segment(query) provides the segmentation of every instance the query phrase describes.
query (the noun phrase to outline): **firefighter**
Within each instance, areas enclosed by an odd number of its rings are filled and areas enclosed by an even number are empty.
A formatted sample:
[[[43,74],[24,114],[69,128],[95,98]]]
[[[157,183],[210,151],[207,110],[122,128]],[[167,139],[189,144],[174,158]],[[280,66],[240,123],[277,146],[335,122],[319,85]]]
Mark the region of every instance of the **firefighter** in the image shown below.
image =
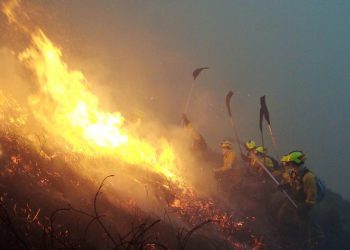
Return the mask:
[[[257,146],[255,141],[251,140],[250,140],[246,142],[245,142],[244,146],[247,152],[245,153],[247,154],[242,154],[242,159],[250,165],[251,165],[252,161],[253,161],[253,157],[254,151],[255,150]]]
[[[265,147],[261,146],[258,146],[254,148],[250,154],[250,163],[249,165],[253,171],[253,172],[258,173],[259,176],[263,176],[264,172],[260,164],[264,164],[268,170],[272,173],[277,167],[275,167],[274,161],[271,157],[266,154],[267,153],[267,149]]]
[[[260,162],[264,164],[271,174],[272,173],[276,178],[280,178],[281,174],[281,168],[279,163],[272,157],[268,155],[267,154],[267,148],[263,147],[264,146],[260,146],[255,148],[255,154]],[[260,167],[258,165],[258,171],[260,175],[263,175],[264,174],[264,170]]]
[[[231,170],[234,168],[236,161],[236,155],[234,151],[232,149],[232,142],[227,140],[224,140],[220,145],[222,151],[223,159],[223,163],[222,167],[214,169],[214,172],[222,172],[226,171]]]
[[[287,165],[288,153],[287,155],[283,155],[280,159],[281,173],[281,184],[291,183],[291,174],[293,170],[291,167],[292,166]]]
[[[224,140],[220,145],[222,151],[223,159],[223,165],[220,167],[213,170],[215,174],[219,181],[223,183],[226,187],[232,188],[237,188],[240,183],[241,177],[241,172],[239,167],[236,163],[237,159],[236,154],[233,150],[232,147],[232,142],[228,140]],[[225,184],[230,183],[228,186]]]
[[[279,221],[288,219],[296,222],[297,226],[298,236],[303,247],[310,248],[314,248],[319,240],[315,240],[320,234],[320,227],[317,221],[317,216],[312,212],[313,208],[317,202],[318,189],[316,176],[304,165],[306,158],[305,154],[301,151],[297,150],[291,152],[281,159],[286,168],[290,168],[290,171],[288,180],[281,184],[278,188],[288,190],[292,194],[292,198],[296,201],[298,206],[297,210],[290,207],[290,204],[284,203],[278,213],[278,219]]]
[[[290,177],[289,175],[290,180],[289,182],[281,185],[281,188],[285,188],[290,189],[295,199],[299,204],[300,213],[303,215],[307,215],[310,210],[316,203],[317,193],[316,176],[312,172],[308,170],[304,164],[306,159],[305,154],[301,151],[291,151],[287,156],[282,159],[287,168],[288,167],[291,168]]]
[[[252,156],[251,154],[252,160],[250,166],[254,176],[253,182],[255,182],[255,190],[252,198],[259,200],[265,205],[266,212],[270,212],[269,207],[271,207],[272,197],[275,192],[276,194],[276,189],[274,185],[271,180],[271,178],[268,173],[265,172],[266,170],[272,174],[275,178],[279,178],[280,173],[279,168],[279,164],[271,156],[267,155],[267,148],[261,146],[257,146],[254,150]],[[265,168],[262,167],[265,166]]]

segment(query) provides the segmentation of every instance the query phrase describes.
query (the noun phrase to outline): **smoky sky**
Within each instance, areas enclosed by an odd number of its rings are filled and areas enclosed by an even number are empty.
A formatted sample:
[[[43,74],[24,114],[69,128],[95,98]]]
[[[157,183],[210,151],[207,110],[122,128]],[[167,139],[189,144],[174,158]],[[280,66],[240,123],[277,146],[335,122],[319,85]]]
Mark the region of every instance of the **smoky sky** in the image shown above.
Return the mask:
[[[83,71],[97,94],[101,93],[109,99],[106,108],[120,110],[127,114],[137,110],[144,112],[147,119],[157,119],[166,126],[177,126],[192,82],[191,74],[194,67],[209,66],[209,70],[203,72],[198,79],[188,114],[190,119],[207,140],[212,148],[216,151],[220,140],[233,137],[224,103],[226,93],[232,89],[236,94],[232,100],[234,118],[242,140],[254,139],[260,143],[258,124],[259,96],[266,95],[273,129],[275,133],[279,156],[296,148],[306,151],[308,167],[326,181],[327,186],[349,199],[348,183],[350,176],[348,161],[350,117],[349,113],[350,75],[350,26],[350,1],[232,1],[193,0],[173,1],[168,0],[134,1],[91,0],[57,1],[35,0],[35,4],[40,6],[46,11],[41,20],[44,29],[54,41],[58,43],[71,67]],[[265,136],[271,154],[275,155],[266,130]]]

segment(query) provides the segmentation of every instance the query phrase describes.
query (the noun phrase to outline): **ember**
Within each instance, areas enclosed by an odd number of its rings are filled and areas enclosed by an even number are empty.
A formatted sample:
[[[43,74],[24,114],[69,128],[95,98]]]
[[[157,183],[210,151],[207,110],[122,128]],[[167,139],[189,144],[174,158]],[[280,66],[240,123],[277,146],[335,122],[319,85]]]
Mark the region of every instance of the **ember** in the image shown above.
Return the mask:
[[[1,110],[11,115],[0,116],[0,120],[4,121],[0,128],[3,134],[2,141],[12,146],[10,161],[7,171],[9,175],[14,173],[31,178],[30,186],[35,186],[48,191],[54,186],[54,182],[64,179],[62,173],[41,169],[28,148],[35,149],[37,154],[41,156],[40,162],[48,162],[53,165],[56,158],[62,160],[78,174],[94,180],[96,170],[101,175],[108,171],[92,161],[106,158],[112,162],[113,171],[118,170],[119,164],[132,168],[137,168],[140,173],[153,173],[146,177],[134,176],[126,170],[120,171],[120,175],[124,174],[139,185],[150,184],[161,205],[163,201],[167,201],[168,208],[175,218],[179,218],[185,223],[186,227],[193,227],[205,221],[212,222],[212,227],[236,248],[246,248],[238,242],[243,241],[252,246],[256,246],[262,243],[251,231],[248,225],[256,219],[240,218],[235,211],[223,209],[219,207],[220,202],[212,198],[200,198],[191,183],[185,181],[174,150],[168,140],[157,135],[144,139],[126,125],[124,116],[119,112],[106,112],[101,109],[98,97],[89,90],[89,83],[82,72],[75,70],[71,70],[62,58],[62,52],[46,35],[40,28],[34,28],[18,17],[23,11],[19,1],[11,1],[3,6],[3,11],[7,17],[10,24],[24,33],[30,39],[30,46],[18,54],[19,61],[29,70],[33,73],[38,91],[29,98],[29,104],[30,110],[19,108],[17,103],[8,97],[0,95],[0,106]],[[32,209],[28,204],[19,210],[14,203],[13,208],[14,213],[21,212],[30,223],[36,223],[46,231],[54,230],[40,222],[41,208]],[[46,135],[35,139],[31,133],[25,132],[26,118],[32,115]],[[124,200],[122,206],[130,210],[139,206],[134,200]],[[59,232],[59,238],[69,238],[70,231],[62,227]],[[75,179],[70,179],[66,181],[73,187],[85,186]],[[46,139],[51,139],[51,148],[46,150]],[[156,249],[156,245],[152,243],[146,245],[146,249]],[[99,216],[95,214],[94,220],[99,220]],[[16,113],[7,111],[15,109]],[[22,145],[32,145],[26,148]],[[63,199],[61,194],[56,196]],[[21,142],[15,138],[21,138]],[[55,227],[61,228],[60,224]],[[125,192],[130,191],[124,188]]]

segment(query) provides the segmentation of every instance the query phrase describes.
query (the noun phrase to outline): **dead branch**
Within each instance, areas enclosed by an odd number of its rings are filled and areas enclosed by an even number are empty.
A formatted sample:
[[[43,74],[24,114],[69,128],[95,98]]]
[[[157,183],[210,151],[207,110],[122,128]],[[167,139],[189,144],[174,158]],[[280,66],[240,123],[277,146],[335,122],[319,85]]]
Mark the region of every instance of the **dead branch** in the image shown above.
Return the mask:
[[[194,227],[189,231],[187,233],[184,237],[182,237],[183,233],[184,230],[182,229],[178,234],[178,242],[179,244],[178,249],[180,250],[184,250],[189,240],[193,233],[207,224],[213,222],[213,220],[209,219],[199,224]]]
[[[93,217],[88,223],[85,228],[84,232],[83,241],[86,241],[87,234],[90,227],[93,223],[94,222],[98,219],[95,217]]]
[[[54,239],[56,238],[54,234],[54,221],[56,214],[59,214],[57,213],[65,211],[69,211],[72,209],[68,208],[59,208],[61,209],[57,209],[52,212],[50,216],[50,231],[49,229],[50,235],[50,244],[51,248],[54,248]]]
[[[109,177],[113,177],[115,175],[110,175],[106,177],[102,180],[102,181],[95,195],[94,200],[94,207],[95,217],[97,221],[103,229],[106,234],[108,237],[113,243],[116,249],[118,244],[117,243],[113,237],[105,226],[100,218],[101,216],[98,215],[97,206],[97,199],[104,184],[105,180],[109,178]]]
[[[140,238],[142,238],[147,231],[148,231],[154,226],[161,221],[159,219],[155,221],[145,228],[143,228],[145,225],[142,226],[142,230],[139,231],[135,236],[133,240],[137,242]]]
[[[116,247],[122,247],[128,249],[132,246],[136,249],[141,248],[139,249],[143,249],[146,244],[152,244],[150,243],[145,243],[142,239],[147,231],[148,231],[158,223],[161,221],[159,219],[148,225],[147,227],[145,223],[143,223],[136,227],[134,227],[122,238],[120,240],[121,243]],[[130,236],[131,236],[131,240],[125,240]],[[155,242],[152,243],[155,244]]]

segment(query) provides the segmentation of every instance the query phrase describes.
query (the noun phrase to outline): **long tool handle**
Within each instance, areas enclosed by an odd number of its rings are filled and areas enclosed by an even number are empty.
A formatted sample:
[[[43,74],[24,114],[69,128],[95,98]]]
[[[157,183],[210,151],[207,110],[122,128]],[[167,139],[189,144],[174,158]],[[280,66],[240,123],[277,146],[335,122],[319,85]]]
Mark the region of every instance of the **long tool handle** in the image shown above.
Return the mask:
[[[236,139],[241,155],[243,154],[242,147],[241,149],[240,141],[237,130],[234,124],[233,118],[234,117],[230,116],[230,123],[233,128],[235,135]]]
[[[261,163],[259,159],[255,156],[254,155],[254,159],[263,169],[271,178],[275,183],[277,185],[281,184],[278,181],[270,172],[264,165],[265,164]],[[286,197],[291,203],[295,208],[298,208],[297,204],[295,202],[285,190],[282,191]]]
[[[236,139],[241,155],[243,154],[242,147],[241,149],[240,141],[237,130],[235,126],[231,110],[230,102],[233,95],[233,92],[231,91],[229,91],[226,97],[226,105],[230,119],[230,123],[234,131]]]
[[[187,114],[188,112],[189,107],[192,96],[193,90],[195,85],[195,81],[192,82],[194,83],[192,83],[190,91],[188,96],[187,99],[185,108],[184,113]]]
[[[279,159],[279,153],[278,153],[276,140],[274,135],[273,132],[271,125],[269,123],[268,127],[272,142],[276,155],[277,159]]]

